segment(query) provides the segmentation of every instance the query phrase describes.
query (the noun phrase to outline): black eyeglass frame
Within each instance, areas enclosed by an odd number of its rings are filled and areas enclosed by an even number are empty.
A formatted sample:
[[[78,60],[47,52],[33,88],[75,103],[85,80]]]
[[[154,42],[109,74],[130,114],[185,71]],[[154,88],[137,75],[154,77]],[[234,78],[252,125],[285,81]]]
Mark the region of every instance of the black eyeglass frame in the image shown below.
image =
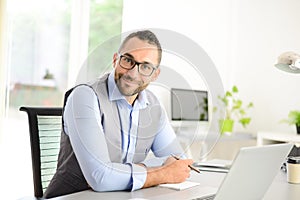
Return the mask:
[[[119,58],[119,65],[124,69],[130,70],[134,69],[137,64],[138,68],[138,71],[141,75],[146,76],[150,76],[152,75],[154,71],[158,69],[158,67],[151,66],[152,68],[152,72],[148,75],[144,74],[140,72],[140,68],[141,64],[147,64],[142,62],[136,62],[138,61],[134,60],[134,58],[124,55],[120,54],[122,53],[117,53]],[[132,60],[133,64],[131,68],[125,68],[125,67],[121,65],[120,60],[124,57]],[[148,63],[149,65],[153,65],[154,64]]]

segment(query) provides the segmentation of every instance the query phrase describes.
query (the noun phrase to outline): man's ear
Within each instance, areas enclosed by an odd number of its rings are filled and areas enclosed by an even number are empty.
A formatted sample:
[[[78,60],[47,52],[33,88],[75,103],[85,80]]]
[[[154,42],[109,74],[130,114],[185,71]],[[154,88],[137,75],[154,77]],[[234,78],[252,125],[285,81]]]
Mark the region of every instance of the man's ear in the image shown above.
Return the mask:
[[[158,70],[155,70],[153,75],[151,79],[151,81],[155,81],[158,77],[160,73],[160,68],[156,69]]]
[[[118,57],[117,53],[114,53],[113,57],[113,61],[112,65],[113,63],[113,68],[116,68],[116,64],[117,64]]]

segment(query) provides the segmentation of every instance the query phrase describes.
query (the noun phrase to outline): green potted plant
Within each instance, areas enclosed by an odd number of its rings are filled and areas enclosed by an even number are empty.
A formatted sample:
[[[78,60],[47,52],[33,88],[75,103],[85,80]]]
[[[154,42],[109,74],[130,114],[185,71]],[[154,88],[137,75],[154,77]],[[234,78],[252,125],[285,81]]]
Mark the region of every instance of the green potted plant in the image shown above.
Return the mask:
[[[220,126],[220,132],[221,134],[228,133],[232,133],[235,121],[238,121],[244,128],[250,123],[251,119],[247,114],[247,110],[252,107],[253,107],[253,103],[251,102],[246,105],[247,106],[244,105],[242,100],[238,98],[238,94],[239,90],[238,90],[237,86],[233,86],[231,90],[226,91],[226,93],[222,96],[217,96],[220,101],[220,103],[219,108],[215,107],[214,110],[219,110],[221,115],[225,117],[224,118],[219,120]]]
[[[289,112],[288,117],[286,120],[283,121],[286,122],[291,125],[295,125],[296,126],[297,134],[300,134],[300,111],[296,110],[293,110]]]

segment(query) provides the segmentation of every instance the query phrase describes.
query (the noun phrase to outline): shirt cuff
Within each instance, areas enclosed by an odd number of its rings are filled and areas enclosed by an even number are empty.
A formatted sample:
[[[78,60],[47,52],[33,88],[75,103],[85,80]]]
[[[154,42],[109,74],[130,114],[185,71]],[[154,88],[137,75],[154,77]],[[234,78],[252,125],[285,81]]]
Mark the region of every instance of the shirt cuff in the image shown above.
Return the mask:
[[[134,191],[142,188],[144,185],[146,181],[147,176],[147,172],[146,168],[135,164],[131,164],[132,172],[132,187],[131,191]]]

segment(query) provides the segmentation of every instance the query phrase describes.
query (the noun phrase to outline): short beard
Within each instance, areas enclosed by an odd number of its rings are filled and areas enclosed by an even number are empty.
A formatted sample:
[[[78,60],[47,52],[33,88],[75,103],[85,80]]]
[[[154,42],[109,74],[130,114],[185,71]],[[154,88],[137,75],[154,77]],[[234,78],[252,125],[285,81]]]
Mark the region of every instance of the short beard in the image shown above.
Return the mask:
[[[115,78],[115,81],[118,88],[121,94],[125,96],[132,96],[136,94],[137,94],[145,89],[149,84],[144,85],[142,81],[135,82],[138,83],[138,87],[134,90],[132,91],[127,89],[126,86],[122,86],[121,81],[122,78],[128,80],[133,81],[135,80],[130,77],[130,76],[122,74],[119,74],[119,76]]]

